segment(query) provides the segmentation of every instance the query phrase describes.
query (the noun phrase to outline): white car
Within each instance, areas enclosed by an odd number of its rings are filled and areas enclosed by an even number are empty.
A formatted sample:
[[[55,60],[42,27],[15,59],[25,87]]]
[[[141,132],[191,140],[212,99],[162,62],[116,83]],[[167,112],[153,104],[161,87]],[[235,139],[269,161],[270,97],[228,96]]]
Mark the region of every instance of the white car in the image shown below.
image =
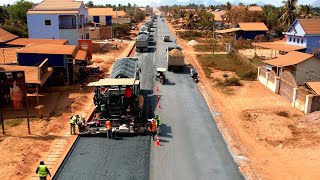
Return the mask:
[[[163,38],[164,43],[165,42],[169,42],[170,40],[170,36],[164,35]]]

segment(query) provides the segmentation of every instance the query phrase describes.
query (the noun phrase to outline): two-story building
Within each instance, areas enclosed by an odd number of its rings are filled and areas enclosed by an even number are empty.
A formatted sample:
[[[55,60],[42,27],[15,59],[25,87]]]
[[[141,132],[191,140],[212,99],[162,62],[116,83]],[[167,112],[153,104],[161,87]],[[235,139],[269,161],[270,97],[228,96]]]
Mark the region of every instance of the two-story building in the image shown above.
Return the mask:
[[[113,8],[90,8],[88,9],[89,21],[91,22],[100,23],[103,25],[110,26],[113,24],[130,24],[131,22],[130,18],[126,17],[126,13],[123,11],[114,11]]]
[[[287,31],[288,32],[282,32],[287,36],[286,41],[286,43],[290,45],[294,45],[299,46],[306,48],[305,51],[307,53],[313,53],[315,48],[320,48],[320,19],[296,19],[294,22]]]
[[[87,26],[88,20],[88,9],[84,5],[82,1],[68,0],[45,0],[40,3],[36,5],[31,9],[29,9],[27,13],[28,31],[29,38],[55,39],[66,39],[70,42],[68,44],[77,45],[79,39],[89,39],[89,27]]]

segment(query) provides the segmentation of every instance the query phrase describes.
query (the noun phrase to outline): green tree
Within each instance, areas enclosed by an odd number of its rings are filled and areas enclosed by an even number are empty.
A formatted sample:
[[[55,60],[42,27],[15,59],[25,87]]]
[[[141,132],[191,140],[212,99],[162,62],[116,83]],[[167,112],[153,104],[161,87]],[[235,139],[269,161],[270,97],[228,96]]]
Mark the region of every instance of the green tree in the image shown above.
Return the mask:
[[[9,7],[8,8],[9,16],[10,20],[16,23],[19,23],[26,24],[27,20],[26,14],[28,10],[32,8],[34,4],[31,2],[23,0],[19,0],[14,4]]]
[[[94,6],[93,2],[91,1],[89,1],[84,5],[89,8],[93,8]]]
[[[9,14],[6,8],[1,6],[0,7],[0,23],[4,23],[9,17]]]
[[[286,27],[289,28],[292,23],[293,23],[296,18],[297,14],[296,11],[296,7],[298,0],[289,0],[281,2],[284,3],[283,9],[283,13],[281,17],[279,19],[280,23]]]
[[[299,12],[300,16],[302,16],[304,18],[311,18],[312,14],[311,6],[309,5],[300,5],[300,11]]]
[[[205,30],[207,30],[212,31],[215,21],[214,22],[214,17],[211,13],[204,11],[206,10],[201,10],[198,15],[200,19],[197,23],[197,25],[201,27]]]

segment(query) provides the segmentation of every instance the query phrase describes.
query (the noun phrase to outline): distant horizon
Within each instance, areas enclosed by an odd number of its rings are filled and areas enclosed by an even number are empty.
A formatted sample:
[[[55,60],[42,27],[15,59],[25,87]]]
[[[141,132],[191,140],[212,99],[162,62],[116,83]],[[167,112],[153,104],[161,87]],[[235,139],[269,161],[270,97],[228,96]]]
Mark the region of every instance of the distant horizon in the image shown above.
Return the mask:
[[[148,5],[152,6],[152,4],[158,6],[158,4],[163,4],[163,2],[169,2],[165,4],[167,4],[173,1],[168,0],[159,1],[151,0],[129,0],[131,1],[123,0],[119,0],[114,3],[106,1],[96,0],[92,0],[95,5],[98,5],[112,4],[116,5],[121,4],[126,5],[131,2],[131,5],[136,4],[140,6],[144,6]],[[280,6],[282,5],[281,1],[276,1],[276,3],[272,0],[230,0],[228,1],[235,4],[236,5],[240,2],[248,4],[262,2],[265,4],[271,4],[276,6]],[[210,0],[200,0],[196,1],[192,0],[172,0],[174,1],[172,2],[183,3],[203,2],[207,2]],[[14,4],[17,0],[0,0],[0,5]],[[312,5],[316,0],[298,0],[298,4],[308,4]],[[213,0],[212,3],[211,3],[207,5],[214,4],[227,4],[225,3],[229,0]],[[35,3],[39,3],[43,1],[44,0],[26,0]],[[86,3],[91,0],[89,0],[83,0],[84,3]],[[77,0],[77,1],[81,1],[82,0]]]

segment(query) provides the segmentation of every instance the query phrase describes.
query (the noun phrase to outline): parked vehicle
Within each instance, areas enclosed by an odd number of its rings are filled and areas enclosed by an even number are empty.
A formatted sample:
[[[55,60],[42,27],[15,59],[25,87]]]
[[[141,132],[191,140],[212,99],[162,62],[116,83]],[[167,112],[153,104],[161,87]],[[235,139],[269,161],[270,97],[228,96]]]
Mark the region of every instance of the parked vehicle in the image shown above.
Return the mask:
[[[178,46],[174,46],[176,47],[167,47],[166,52],[167,50],[167,60],[168,68],[167,68],[169,71],[174,70],[172,71],[177,70],[182,71],[185,64],[185,60],[184,59],[185,57],[182,51],[182,48]]]

